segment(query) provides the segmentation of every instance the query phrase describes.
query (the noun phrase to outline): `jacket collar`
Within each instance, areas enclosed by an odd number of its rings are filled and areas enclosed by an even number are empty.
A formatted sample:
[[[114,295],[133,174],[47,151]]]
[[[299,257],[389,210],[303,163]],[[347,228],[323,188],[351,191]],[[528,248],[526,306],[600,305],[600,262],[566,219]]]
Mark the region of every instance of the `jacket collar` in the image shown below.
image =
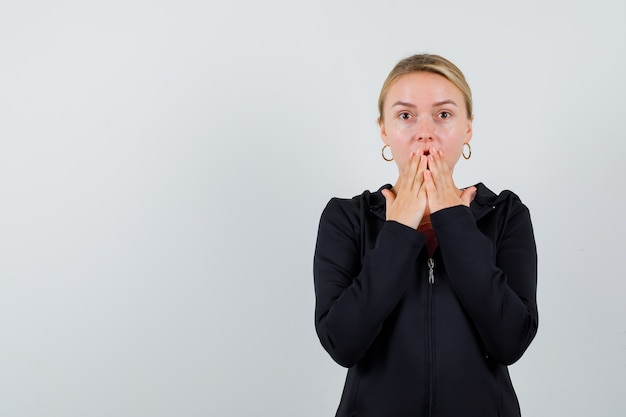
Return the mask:
[[[499,196],[497,195],[482,183],[477,183],[475,186],[477,190],[474,199],[470,205],[470,209],[473,214],[475,219],[478,220],[491,211],[492,211],[499,202]],[[366,192],[366,200],[372,213],[384,220],[386,219],[386,204],[384,196],[382,194],[382,189],[392,189],[392,184],[385,184],[374,193]]]

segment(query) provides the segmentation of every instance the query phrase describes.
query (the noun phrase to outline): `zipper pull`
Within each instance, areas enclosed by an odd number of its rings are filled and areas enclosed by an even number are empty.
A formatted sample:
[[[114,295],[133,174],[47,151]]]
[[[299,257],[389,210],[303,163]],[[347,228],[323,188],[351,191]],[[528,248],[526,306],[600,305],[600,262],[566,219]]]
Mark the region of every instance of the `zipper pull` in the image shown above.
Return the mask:
[[[428,258],[427,264],[429,269],[429,284],[434,284],[434,262],[433,258]]]

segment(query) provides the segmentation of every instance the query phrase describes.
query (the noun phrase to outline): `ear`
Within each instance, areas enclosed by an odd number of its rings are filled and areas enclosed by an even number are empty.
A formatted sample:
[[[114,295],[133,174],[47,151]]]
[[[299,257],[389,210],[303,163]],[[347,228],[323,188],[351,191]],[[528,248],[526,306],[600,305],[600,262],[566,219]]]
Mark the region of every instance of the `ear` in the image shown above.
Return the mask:
[[[382,140],[385,145],[388,145],[388,142],[386,130],[383,122],[380,117],[377,120],[378,126],[379,124],[380,135]]]
[[[465,135],[465,143],[469,143],[471,141],[473,134],[472,125],[474,117],[473,114],[468,120],[467,129]]]

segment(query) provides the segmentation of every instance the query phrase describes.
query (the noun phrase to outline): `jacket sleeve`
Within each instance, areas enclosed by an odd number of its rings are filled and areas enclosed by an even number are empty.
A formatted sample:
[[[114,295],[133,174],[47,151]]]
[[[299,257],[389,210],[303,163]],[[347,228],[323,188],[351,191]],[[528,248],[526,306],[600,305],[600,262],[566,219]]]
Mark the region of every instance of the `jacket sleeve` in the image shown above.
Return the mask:
[[[479,230],[470,209],[464,206],[456,206],[434,213],[431,217],[444,262],[452,287],[477,330],[488,353],[492,358],[505,365],[512,364],[520,358],[534,338],[538,325],[538,315],[536,301],[537,271],[537,257],[534,237],[528,209],[516,198],[503,217],[496,242],[492,241]]]
[[[419,232],[401,224],[391,221],[386,221],[377,237],[374,248],[361,252],[364,221],[357,208],[350,206],[351,202],[334,199],[329,202],[321,216],[314,258],[314,279],[316,300],[315,315],[316,330],[322,345],[337,363],[346,367],[353,366],[362,358],[375,339],[387,318],[399,301],[406,289],[409,277],[404,272],[417,261],[417,256],[426,238]]]

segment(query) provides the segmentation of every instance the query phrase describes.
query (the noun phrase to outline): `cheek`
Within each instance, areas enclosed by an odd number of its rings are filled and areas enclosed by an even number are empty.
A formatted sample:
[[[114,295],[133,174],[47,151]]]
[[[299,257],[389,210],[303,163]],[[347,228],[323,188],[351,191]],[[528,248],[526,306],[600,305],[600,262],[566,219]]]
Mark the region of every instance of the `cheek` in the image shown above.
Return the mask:
[[[396,158],[394,155],[394,161],[400,173],[401,172],[404,170],[404,169],[407,163],[407,157],[406,159],[404,155],[398,155]]]
[[[455,165],[459,160],[461,156],[461,153],[462,149],[457,147],[452,148],[448,150],[448,151],[445,157],[447,163],[450,168],[454,167]]]
[[[440,144],[443,155],[443,159],[450,168],[457,162],[461,155],[461,149],[460,145],[457,145],[456,141],[443,143]]]
[[[394,155],[394,162],[395,162],[400,173],[404,171],[404,169],[408,166],[409,162],[409,157],[411,153],[410,149],[404,148],[397,148]]]
[[[451,170],[453,170],[455,166],[458,161],[458,159],[452,159],[448,161],[447,162],[448,168]]]

